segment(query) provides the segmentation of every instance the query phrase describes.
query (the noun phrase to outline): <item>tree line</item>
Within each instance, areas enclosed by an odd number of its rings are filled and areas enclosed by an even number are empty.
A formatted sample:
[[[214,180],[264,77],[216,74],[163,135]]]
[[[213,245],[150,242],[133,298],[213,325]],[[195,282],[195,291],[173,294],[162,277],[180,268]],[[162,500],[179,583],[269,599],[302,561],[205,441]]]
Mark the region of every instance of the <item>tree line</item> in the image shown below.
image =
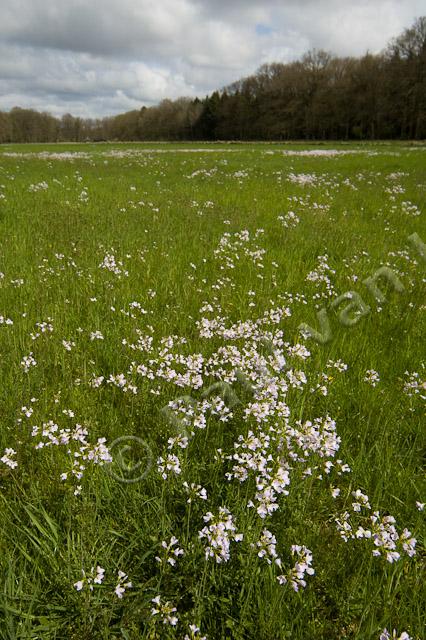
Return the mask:
[[[420,17],[398,37],[394,38],[382,53],[375,55],[368,53],[361,57],[338,57],[322,50],[312,50],[296,62],[264,64],[252,75],[242,79],[202,99],[180,98],[176,100],[163,100],[159,105],[100,119],[84,119],[67,114],[60,118],[33,110],[15,107],[8,112],[0,112],[0,142],[23,142],[92,141],[197,140],[384,139],[426,139],[426,17]]]

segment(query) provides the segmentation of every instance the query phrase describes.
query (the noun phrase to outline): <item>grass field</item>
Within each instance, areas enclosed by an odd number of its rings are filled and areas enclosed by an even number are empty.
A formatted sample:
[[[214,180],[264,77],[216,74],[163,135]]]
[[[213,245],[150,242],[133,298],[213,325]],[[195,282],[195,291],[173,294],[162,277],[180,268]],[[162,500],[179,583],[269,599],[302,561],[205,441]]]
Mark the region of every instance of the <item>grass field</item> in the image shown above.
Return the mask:
[[[0,149],[0,225],[1,487],[0,556],[4,587],[0,596],[0,637],[8,639],[154,639],[185,638],[279,640],[379,640],[385,629],[417,639],[425,637],[424,482],[426,372],[425,321],[426,299],[426,147],[394,144],[334,145],[205,144],[183,145],[3,145]]]

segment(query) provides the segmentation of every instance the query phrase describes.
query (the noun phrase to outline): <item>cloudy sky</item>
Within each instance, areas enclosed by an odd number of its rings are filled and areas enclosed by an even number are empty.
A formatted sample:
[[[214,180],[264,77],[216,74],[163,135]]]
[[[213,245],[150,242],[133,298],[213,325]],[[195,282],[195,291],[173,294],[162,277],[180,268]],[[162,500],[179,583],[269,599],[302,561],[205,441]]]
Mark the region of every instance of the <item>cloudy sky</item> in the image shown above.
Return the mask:
[[[393,36],[412,24],[415,18],[425,13],[425,0],[109,0],[108,0],[0,0],[0,110],[7,110],[16,105],[46,110],[58,115],[68,112],[83,116],[103,116],[155,104],[167,97],[202,96],[256,70],[264,62],[294,60],[311,48],[321,48],[343,55],[359,55],[366,51],[379,52]]]

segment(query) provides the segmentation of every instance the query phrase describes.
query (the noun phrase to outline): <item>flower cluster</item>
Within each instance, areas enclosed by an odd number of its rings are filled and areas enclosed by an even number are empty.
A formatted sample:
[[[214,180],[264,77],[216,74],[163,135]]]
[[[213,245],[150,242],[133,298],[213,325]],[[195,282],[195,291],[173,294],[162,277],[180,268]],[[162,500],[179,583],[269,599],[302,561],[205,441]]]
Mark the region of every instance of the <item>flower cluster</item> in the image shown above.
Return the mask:
[[[296,557],[296,561],[294,566],[288,573],[277,576],[277,579],[280,584],[286,584],[288,581],[295,592],[299,591],[300,587],[305,588],[306,584],[305,575],[314,575],[315,571],[312,566],[312,552],[307,547],[299,545],[292,545],[291,549],[292,555]]]
[[[32,367],[36,367],[37,366],[37,362],[33,356],[33,352],[30,352],[28,356],[24,356],[21,361],[21,366],[26,374],[27,373],[28,373]]]
[[[275,536],[268,530],[264,529],[260,538],[255,545],[252,543],[252,547],[257,549],[257,554],[259,558],[264,558],[268,564],[272,564],[273,561],[277,566],[281,566],[282,562],[277,553],[276,548],[277,541]]]
[[[191,503],[195,499],[207,500],[207,493],[205,488],[200,485],[193,483],[189,483],[185,481],[183,483],[183,487],[186,493],[188,494],[187,503]]]
[[[281,221],[282,225],[286,228],[291,228],[295,227],[299,224],[300,220],[300,219],[296,214],[294,211],[290,211],[284,215],[279,215],[277,219]]]
[[[364,377],[364,381],[368,383],[373,387],[376,387],[377,385],[380,381],[380,376],[378,372],[372,369],[368,370],[367,370]]]
[[[372,555],[376,557],[381,556],[385,557],[388,562],[392,563],[400,559],[404,553],[409,557],[416,555],[416,540],[406,527],[399,533],[396,527],[396,522],[394,517],[390,515],[381,515],[379,511],[375,511],[369,515],[364,515],[364,511],[372,511],[368,496],[358,490],[351,493],[356,500],[352,504],[353,514],[359,514],[357,523],[347,510],[335,519],[337,530],[344,541],[365,539],[372,543]]]
[[[87,441],[88,432],[87,428],[77,423],[73,428],[60,428],[58,424],[53,420],[49,420],[40,427],[36,425],[32,427],[31,437],[38,439],[35,445],[35,449],[42,449],[53,446],[64,447],[69,457],[71,465],[71,470],[62,473],[60,477],[61,481],[66,481],[69,475],[76,480],[81,480],[83,476],[88,464],[101,466],[112,462],[112,458],[108,448],[105,443],[106,438],[98,438],[96,443],[91,443]],[[77,496],[81,491],[81,485],[78,485],[74,492]]]
[[[114,592],[119,599],[122,599],[126,589],[132,588],[132,582],[128,581],[128,575],[119,569],[118,574],[118,582],[114,590]]]
[[[412,639],[407,632],[403,632],[399,635],[398,636],[398,632],[394,629],[391,636],[389,631],[385,628],[381,634],[379,638],[379,640],[412,640]]]
[[[161,557],[156,555],[155,559],[158,563],[163,564],[168,564],[174,567],[178,558],[184,555],[184,550],[179,547],[179,543],[178,539],[174,536],[172,536],[169,542],[165,541],[161,541]]]
[[[87,573],[82,569],[82,578],[73,584],[74,588],[78,591],[82,591],[86,589],[93,592],[95,585],[103,584],[105,577],[105,569],[99,566],[92,567],[89,573]],[[121,600],[126,590],[132,587],[132,583],[129,581],[125,582],[128,578],[126,573],[120,570],[117,572],[118,578],[118,582],[114,590],[115,595]]]
[[[207,640],[207,636],[201,636],[200,634],[201,632],[199,627],[193,624],[189,624],[189,635],[187,634],[186,633],[183,640]]]
[[[103,259],[99,266],[100,269],[103,269],[108,271],[119,277],[123,276],[129,276],[128,271],[124,269],[123,262],[119,260],[117,260],[113,252],[106,254]]]
[[[180,460],[176,455],[172,454],[168,454],[165,458],[159,457],[157,461],[157,467],[158,471],[163,479],[166,480],[171,472],[172,473],[178,476],[181,472]]]
[[[203,516],[204,521],[210,524],[199,531],[199,539],[206,539],[208,544],[205,549],[205,555],[206,559],[210,557],[215,558],[217,563],[227,562],[230,558],[230,545],[231,541],[239,542],[243,540],[243,534],[236,533],[236,529],[232,515],[228,509],[220,506],[218,515],[214,515],[210,512]]]
[[[17,461],[13,458],[16,456],[16,451],[12,448],[6,448],[4,452],[4,454],[0,459],[1,463],[2,462],[10,468],[13,469],[17,467],[18,465]]]
[[[105,569],[97,565],[96,569],[93,567],[91,568],[90,573],[86,574],[84,570],[82,570],[82,579],[73,584],[77,591],[82,591],[85,586],[92,592],[95,584],[101,585],[103,581],[105,576]]]
[[[413,397],[418,396],[421,400],[426,400],[426,379],[422,379],[422,378],[418,372],[412,372],[406,371],[405,374],[407,378],[404,382],[404,393],[409,397]]]
[[[158,616],[158,618],[161,623],[175,627],[178,623],[178,616],[174,614],[176,614],[177,610],[171,602],[167,601],[163,602],[161,597],[162,596],[158,595],[150,601],[155,605],[151,610],[152,616]]]

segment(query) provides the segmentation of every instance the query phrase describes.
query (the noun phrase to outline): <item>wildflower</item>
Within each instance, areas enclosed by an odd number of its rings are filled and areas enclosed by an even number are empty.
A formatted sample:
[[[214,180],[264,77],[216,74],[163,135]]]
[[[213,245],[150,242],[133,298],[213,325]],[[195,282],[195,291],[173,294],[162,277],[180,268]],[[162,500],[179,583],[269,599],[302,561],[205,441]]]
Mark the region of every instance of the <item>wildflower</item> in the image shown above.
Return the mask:
[[[119,579],[114,591],[118,598],[122,599],[125,592],[127,588],[132,588],[132,582],[128,581],[129,582],[125,582],[126,579],[127,581],[128,575],[124,572],[120,570],[118,572],[118,577]]]
[[[104,340],[104,337],[102,333],[98,330],[95,331],[90,333],[90,339],[91,341],[98,340]]]
[[[422,380],[419,373],[415,372],[411,373],[407,371],[405,373],[408,379],[404,383],[404,393],[409,397],[417,396],[426,401],[426,380]]]
[[[187,437],[180,434],[179,435],[173,438],[169,438],[168,441],[168,447],[166,447],[170,450],[175,446],[177,446],[183,449],[187,448],[189,442]]]
[[[395,519],[392,515],[381,516],[379,511],[375,511],[368,517],[367,526],[359,525],[355,529],[348,512],[343,513],[339,520],[337,517],[335,520],[337,528],[341,536],[346,542],[350,539],[366,539],[371,541],[373,545],[372,555],[376,557],[384,556],[388,562],[393,563],[397,561],[405,554],[412,558],[416,553],[416,540],[408,529],[404,529],[401,533],[397,532]],[[353,511],[357,512],[361,510],[360,507],[371,508],[368,503],[368,497],[356,492],[352,492],[358,496],[359,502],[355,503],[356,507]]]
[[[305,360],[310,357],[311,353],[309,351],[304,345],[300,344],[296,344],[296,345],[289,347],[288,350],[289,355],[293,357],[299,357],[304,360]]]
[[[161,564],[165,564],[167,563],[174,567],[176,564],[176,559],[179,557],[184,555],[184,550],[178,547],[179,540],[174,536],[172,536],[169,542],[163,541],[161,543],[161,547],[164,551],[163,552],[163,557],[156,556],[155,560]]]
[[[74,588],[78,591],[82,591],[86,584],[90,591],[93,591],[94,587],[93,585],[96,584],[101,585],[104,579],[105,570],[98,565],[96,568],[92,567],[90,573],[86,575],[85,571],[83,569],[82,572],[83,578],[75,583],[73,584]]]
[[[290,583],[295,592],[299,591],[300,587],[304,588],[306,585],[305,575],[314,575],[315,571],[312,567],[312,552],[307,547],[298,545],[292,545],[291,550],[292,554],[296,556],[297,558],[295,565],[286,575],[281,575],[277,576],[277,579],[280,584]]]
[[[205,554],[206,560],[210,557],[215,558],[217,563],[226,562],[230,559],[230,542],[233,540],[239,543],[243,538],[243,534],[237,534],[232,515],[228,509],[224,507],[219,507],[219,513],[216,517],[210,512],[203,516],[204,521],[210,524],[199,531],[199,539],[206,538],[208,543],[206,547]]]
[[[337,360],[338,361],[328,360],[328,361],[326,365],[327,368],[334,368],[341,373],[346,371],[348,369],[348,365],[344,363],[341,359]]]
[[[257,548],[258,552],[257,554],[259,558],[265,558],[268,564],[272,564],[272,559],[276,565],[281,566],[281,560],[278,556],[276,550],[276,546],[277,542],[275,537],[268,529],[264,529],[260,538],[256,545],[252,545],[252,547]]]
[[[99,268],[104,269],[114,274],[119,277],[123,276],[128,276],[128,271],[124,270],[122,261],[117,261],[113,253],[107,253],[103,259],[103,261],[99,264]]]
[[[31,367],[33,367],[37,366],[37,362],[33,356],[33,355],[32,351],[28,356],[24,356],[21,361],[21,366],[24,370],[25,373],[28,373]]]
[[[98,438],[97,443],[93,445],[87,447],[84,452],[84,458],[96,464],[102,465],[105,463],[112,463],[112,457],[109,450],[105,444],[107,438]]]
[[[62,340],[62,344],[66,351],[71,351],[74,346],[75,348],[75,342],[71,341],[72,340],[66,341],[68,340]]]
[[[13,459],[13,456],[16,456],[16,451],[12,448],[6,448],[4,454],[0,460],[6,465],[10,468],[13,469],[17,467],[18,465],[17,461]]]
[[[200,628],[193,624],[189,624],[189,629],[190,635],[186,634],[185,633],[184,640],[207,640],[207,636],[200,636]]]
[[[160,594],[154,598],[150,601],[155,605],[151,610],[152,617],[158,615],[159,619],[163,624],[167,624],[172,626],[176,626],[178,622],[178,616],[174,615],[177,611],[176,607],[174,607],[170,601],[162,602]]]
[[[105,570],[99,566],[97,566],[96,569],[96,575],[93,580],[94,583],[96,584],[100,584],[103,582]]]
[[[372,387],[376,387],[379,381],[380,381],[380,377],[378,372],[372,369],[366,371],[366,373],[364,377],[364,381],[370,384],[371,384]]]
[[[363,494],[359,489],[353,492],[352,491],[352,495],[356,500],[357,501],[352,503],[353,510],[357,512],[360,512],[362,507],[369,509],[371,508],[368,496],[364,494]]]
[[[32,407],[28,407],[24,406],[21,408],[21,412],[28,418],[32,415],[34,410],[33,409]]]
[[[184,480],[183,485],[185,490],[189,495],[188,500],[187,498],[187,503],[191,503],[194,498],[197,498],[203,500],[207,500],[207,494],[206,489],[201,486],[194,483],[189,484]]]
[[[168,454],[166,458],[159,457],[157,461],[157,468],[163,479],[167,479],[170,472],[178,475],[181,473],[180,460],[176,455],[172,454]]]
[[[93,377],[89,382],[89,386],[90,386],[95,389],[100,387],[105,379],[104,376],[99,376],[97,377]]]
[[[407,632],[403,632],[398,637],[398,633],[394,628],[392,635],[392,637],[388,631],[385,627],[379,638],[379,640],[411,640],[411,638],[408,634]]]

